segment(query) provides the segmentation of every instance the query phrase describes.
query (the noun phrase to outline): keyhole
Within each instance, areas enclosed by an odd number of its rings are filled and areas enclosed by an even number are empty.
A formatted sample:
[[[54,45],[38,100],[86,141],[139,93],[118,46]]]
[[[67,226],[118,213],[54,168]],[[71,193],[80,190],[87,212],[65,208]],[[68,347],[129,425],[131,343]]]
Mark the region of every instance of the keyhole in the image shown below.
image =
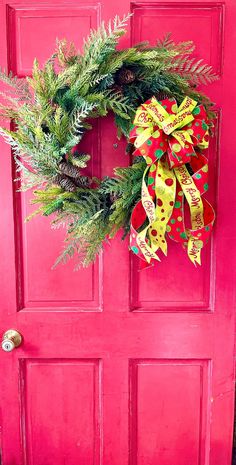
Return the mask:
[[[13,344],[10,343],[12,342],[7,341],[6,340],[3,344],[2,348],[6,351],[11,351],[13,348]]]

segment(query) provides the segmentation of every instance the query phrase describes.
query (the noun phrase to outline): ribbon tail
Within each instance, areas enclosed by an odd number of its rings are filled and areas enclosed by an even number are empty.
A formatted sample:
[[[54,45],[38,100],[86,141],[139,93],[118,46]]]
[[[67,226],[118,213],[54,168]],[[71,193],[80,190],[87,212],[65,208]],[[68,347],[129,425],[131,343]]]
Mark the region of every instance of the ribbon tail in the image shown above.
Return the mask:
[[[152,197],[149,191],[151,184],[147,187],[145,179],[148,171],[156,171],[156,165],[152,164],[151,166],[147,166],[143,174],[141,200],[134,208],[131,218],[131,238],[130,240],[131,250],[142,259],[146,260],[147,263],[151,263],[152,260],[160,261],[160,259],[156,253],[156,249],[153,248],[152,242],[148,241],[147,237],[150,226],[155,222],[155,205]],[[142,227],[147,217],[149,223],[146,227],[142,229]],[[148,176],[149,182],[153,179],[150,172]]]
[[[172,214],[174,203],[176,191],[176,178],[174,172],[169,168],[167,160],[159,160],[156,175],[156,187],[155,185],[156,201],[155,220],[150,227],[149,233],[149,237],[154,250],[162,249],[160,250],[167,256],[167,246],[166,237],[167,225]]]
[[[190,213],[192,230],[196,233],[201,230],[204,226],[204,209],[200,191],[197,188],[194,182],[185,165],[174,169],[177,178],[180,184],[185,196],[188,203],[190,209]],[[201,249],[204,244],[198,237],[194,237],[191,233],[188,236],[188,243],[187,250],[189,259],[195,264],[196,263],[201,264]],[[201,237],[201,232],[199,232],[199,233]]]
[[[196,239],[192,236],[190,236],[188,240],[188,244],[187,249],[188,256],[192,263],[196,266],[196,264],[201,265],[201,249],[197,246],[196,242],[197,243]]]

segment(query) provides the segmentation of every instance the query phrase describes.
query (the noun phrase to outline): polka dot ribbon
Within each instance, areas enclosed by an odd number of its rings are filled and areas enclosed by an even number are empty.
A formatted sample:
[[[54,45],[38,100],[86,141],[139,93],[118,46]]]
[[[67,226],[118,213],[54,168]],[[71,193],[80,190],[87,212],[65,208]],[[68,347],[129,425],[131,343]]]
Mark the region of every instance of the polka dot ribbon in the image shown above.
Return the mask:
[[[208,147],[208,123],[205,108],[189,97],[185,98],[178,108],[175,98],[166,99],[159,102],[153,97],[137,109],[133,128],[130,134],[130,140],[135,146],[134,156],[143,156],[147,164],[143,177],[141,199],[134,208],[131,218],[131,229],[130,242],[131,250],[145,262],[145,266],[153,264],[155,260],[160,261],[158,250],[167,255],[166,232],[173,241],[180,242],[194,265],[201,264],[201,250],[207,241],[212,230],[215,217],[214,210],[207,200],[201,196],[208,190],[208,162],[206,156],[202,154],[202,150]],[[185,221],[186,213],[190,218],[190,227],[186,228]],[[186,163],[191,164],[193,175],[189,174]]]

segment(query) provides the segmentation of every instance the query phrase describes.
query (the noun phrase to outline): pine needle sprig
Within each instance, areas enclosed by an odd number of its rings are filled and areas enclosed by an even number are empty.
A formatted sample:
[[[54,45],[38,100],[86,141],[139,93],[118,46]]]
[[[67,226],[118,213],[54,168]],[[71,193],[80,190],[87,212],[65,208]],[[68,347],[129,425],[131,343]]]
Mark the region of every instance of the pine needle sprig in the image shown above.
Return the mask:
[[[0,68],[0,81],[8,85],[8,92],[12,94],[17,97],[20,101],[31,101],[32,97],[29,84],[28,85],[27,79],[23,78],[18,78],[17,76],[13,76],[12,72],[8,73]]]
[[[120,116],[125,119],[130,119],[130,118],[129,114],[133,107],[128,100],[122,93],[118,92],[114,92],[110,90],[111,91],[108,91],[104,92],[104,98],[105,96],[104,102],[106,110],[111,110],[116,114]]]
[[[204,63],[202,59],[197,60],[194,58],[185,57],[184,59],[179,59],[169,65],[169,71],[179,74],[189,83],[198,85],[203,84],[205,85],[213,82],[219,79],[218,74],[214,73],[212,67]]]
[[[96,63],[101,64],[106,58],[110,53],[114,52],[117,44],[121,36],[125,34],[125,28],[129,19],[132,15],[127,13],[121,20],[117,15],[113,21],[109,21],[107,27],[103,21],[101,25],[97,30],[91,30],[90,34],[84,42],[83,53],[83,58],[82,62],[85,67],[92,61]]]
[[[73,65],[77,62],[78,62],[78,53],[74,44],[75,43],[69,42],[65,39],[59,40],[57,38],[56,44],[56,48],[54,56],[57,60],[58,63],[61,68],[71,67]]]

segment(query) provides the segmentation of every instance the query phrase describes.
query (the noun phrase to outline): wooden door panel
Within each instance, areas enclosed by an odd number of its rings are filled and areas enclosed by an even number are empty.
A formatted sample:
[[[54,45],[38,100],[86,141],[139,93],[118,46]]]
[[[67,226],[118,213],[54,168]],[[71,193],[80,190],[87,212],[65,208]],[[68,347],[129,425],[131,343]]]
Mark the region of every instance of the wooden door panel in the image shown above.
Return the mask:
[[[139,265],[136,259],[132,259],[133,263],[132,284],[131,294],[132,298],[131,302],[132,310],[145,311],[157,311],[164,308],[167,311],[182,311],[209,310],[210,298],[210,274],[211,270],[210,263],[210,250],[205,250],[202,255],[203,265],[200,272],[196,269],[192,270],[191,265],[187,261],[187,257],[183,256],[183,251],[176,243],[172,243],[169,239],[168,248],[168,264],[164,257],[159,270],[149,269],[143,277],[138,270]],[[176,269],[176,262],[178,262],[178,266]],[[194,288],[192,284],[194,281]]]
[[[60,4],[56,6],[49,2],[44,6],[39,3],[33,4],[23,3],[8,5],[7,11],[8,31],[10,55],[9,57],[10,67],[18,76],[25,76],[31,74],[33,61],[36,56],[40,63],[44,63],[55,50],[55,39],[62,39],[66,37],[69,41],[73,41],[77,47],[82,47],[83,42],[83,38],[87,36],[91,28],[96,28],[98,24],[100,15],[99,4],[88,6],[84,4],[71,3],[70,6]]]
[[[69,263],[67,267],[59,267],[52,273],[51,268],[57,257],[62,251],[65,231],[62,227],[58,232],[49,231],[48,219],[37,217],[30,223],[25,225],[24,220],[36,208],[30,206],[29,202],[32,197],[32,193],[22,194],[15,192],[15,214],[17,227],[15,231],[16,252],[18,269],[17,276],[17,287],[18,309],[26,308],[59,310],[66,307],[86,311],[100,309],[101,305],[101,262],[87,269],[74,274],[75,262]],[[35,56],[41,64],[52,54],[55,48],[55,38],[63,39],[66,35],[68,40],[73,40],[78,47],[82,47],[84,37],[88,35],[91,27],[96,28],[99,20],[99,6],[95,5],[90,6],[73,4],[69,7],[62,5],[58,7],[51,5],[46,6],[22,4],[8,6],[7,11],[9,46],[9,59],[10,69],[19,76],[25,76],[30,74]],[[97,122],[95,122],[93,131],[85,137],[81,146],[81,151],[85,151],[91,154],[91,162],[87,173],[94,176],[100,176],[99,130]]]
[[[196,47],[195,57],[204,58],[207,63],[211,64],[216,72],[220,74],[222,70],[222,63],[223,55],[222,51],[223,37],[223,21],[224,5],[217,2],[161,2],[160,4],[156,2],[141,2],[134,4],[132,10],[133,14],[132,23],[132,41],[137,43],[145,39],[154,44],[158,38],[163,38],[166,34],[171,32],[173,39],[177,42],[191,40],[195,43]]]
[[[65,227],[50,230],[49,219],[38,216],[26,224],[24,220],[36,209],[29,204],[33,193],[20,194],[15,192],[15,215],[17,219],[16,242],[16,250],[19,271],[18,276],[19,299],[18,308],[37,309],[42,308],[49,311],[72,308],[81,311],[100,311],[102,303],[102,295],[101,291],[102,281],[102,257],[93,265],[86,269],[75,272],[76,260],[72,260],[65,266],[61,265],[52,271],[52,266],[63,250],[63,243],[65,235]],[[91,154],[91,161],[85,174],[100,176],[100,157],[98,124],[95,123],[93,130],[85,137],[80,150]]]
[[[139,273],[139,260],[135,257],[131,257],[131,307],[135,310],[141,310],[154,311],[159,309],[184,311],[205,310],[209,311],[214,297],[214,279],[215,273],[212,258],[214,254],[216,236],[212,235],[211,245],[205,248],[202,255],[202,268],[194,269],[181,248],[169,239],[168,246],[168,260],[163,259],[156,269],[149,268],[145,273]],[[146,5],[145,2],[133,5],[133,15],[131,29],[132,42],[137,43],[147,39],[154,44],[158,37],[163,37],[171,30],[173,40],[180,41],[193,40],[196,45],[196,57],[204,57],[213,67],[214,71],[220,74],[222,65],[222,33],[223,5],[209,5],[183,3],[170,4],[166,2],[159,5],[155,3]],[[215,129],[215,134],[209,150],[209,168],[210,176],[209,180],[210,190],[206,196],[213,204],[216,209],[217,187],[219,156],[220,114],[218,110],[218,119]],[[211,89],[213,101],[217,94],[219,85],[216,83]]]
[[[85,463],[89,465],[98,465],[101,445],[100,437],[101,409],[100,370],[100,360],[79,360],[73,359],[67,360],[31,359],[29,360],[21,360],[20,367],[20,387],[22,416],[21,420],[23,445],[24,443],[23,453],[27,462],[32,465],[36,463],[42,465],[51,461],[61,465],[65,464],[72,465],[76,463]]]
[[[168,465],[176,462],[176,457],[178,453],[178,465],[204,463],[208,435],[206,430],[208,411],[207,405],[209,381],[209,365],[207,360],[171,360],[137,360],[131,362],[130,367],[131,395],[130,399],[131,405],[131,435],[132,465],[155,465],[158,461],[162,465]],[[186,442],[191,446],[186,448]]]

